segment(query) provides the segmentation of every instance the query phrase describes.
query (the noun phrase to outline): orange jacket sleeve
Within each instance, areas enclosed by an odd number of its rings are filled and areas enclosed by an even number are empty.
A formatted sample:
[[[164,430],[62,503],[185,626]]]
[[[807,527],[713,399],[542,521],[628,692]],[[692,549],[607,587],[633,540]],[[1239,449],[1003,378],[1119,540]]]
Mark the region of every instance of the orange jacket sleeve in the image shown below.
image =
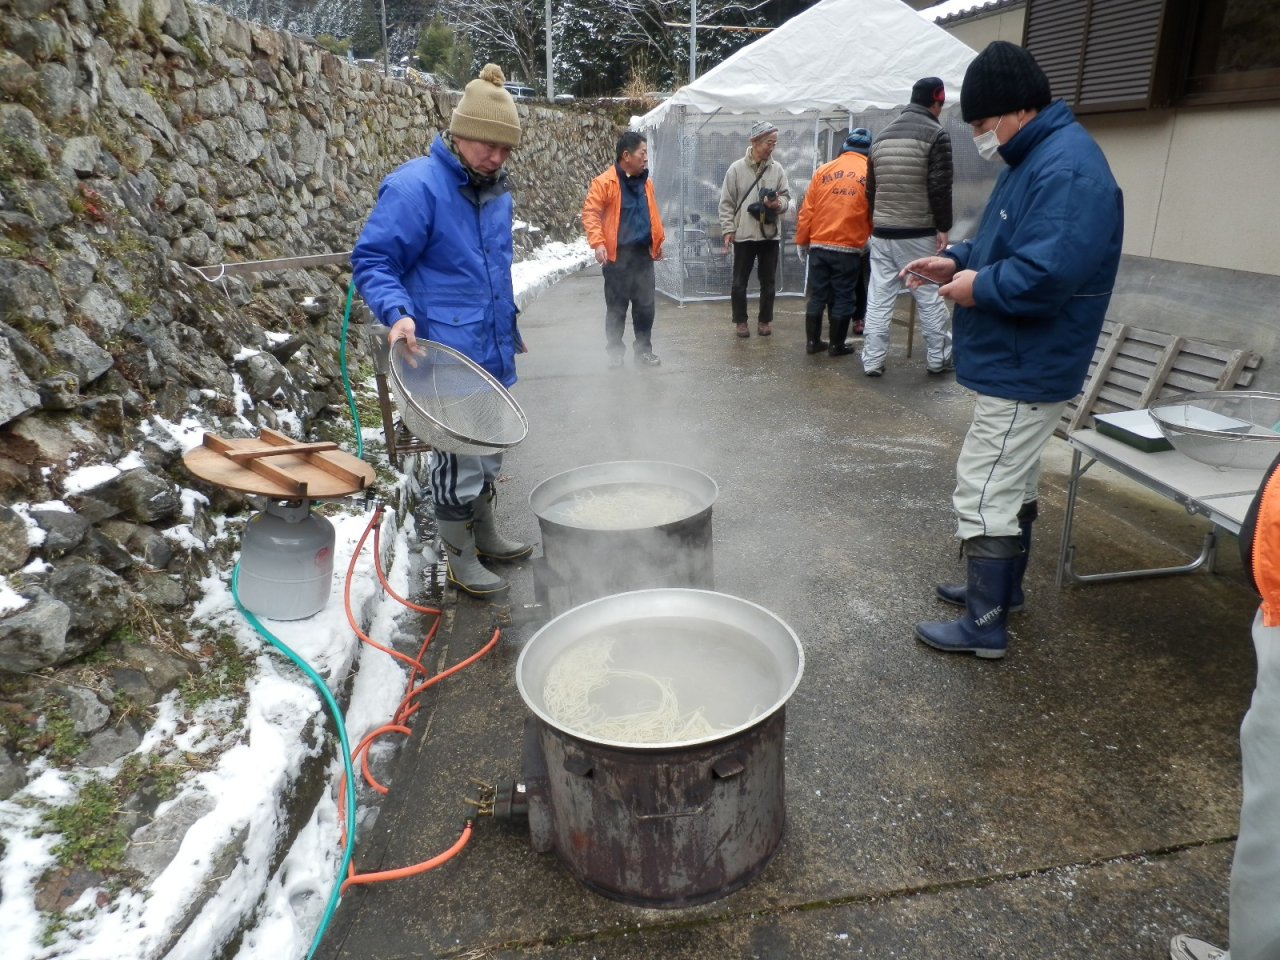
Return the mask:
[[[794,242],[797,246],[804,246],[810,244],[810,220],[812,215],[813,197],[815,192],[812,187],[807,190],[798,214]]]
[[[604,225],[604,218],[608,208],[607,189],[602,175],[591,180],[581,214],[581,219],[589,245],[594,248],[606,243]]]

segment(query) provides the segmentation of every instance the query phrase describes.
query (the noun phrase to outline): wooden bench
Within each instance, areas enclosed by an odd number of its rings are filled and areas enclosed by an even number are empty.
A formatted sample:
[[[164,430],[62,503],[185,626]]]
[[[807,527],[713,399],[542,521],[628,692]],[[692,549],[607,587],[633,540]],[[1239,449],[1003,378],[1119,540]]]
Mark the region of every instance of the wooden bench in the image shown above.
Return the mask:
[[[1263,471],[1218,471],[1172,451],[1150,454],[1091,431],[1095,414],[1146,408],[1153,401],[1164,397],[1249,387],[1262,360],[1250,351],[1106,321],[1098,341],[1082,393],[1069,403],[1055,432],[1070,444],[1072,452],[1056,583],[1089,583],[1184,573],[1203,568],[1213,571],[1218,531],[1237,532]],[[1085,574],[1075,573],[1071,533],[1080,477],[1095,463],[1101,463],[1153,491],[1212,521],[1198,557],[1187,563],[1160,568]]]
[[[1153,400],[1174,395],[1249,387],[1262,360],[1250,351],[1134,327],[1108,320],[1104,324],[1082,393],[1070,402],[1055,433],[1064,438],[1073,431],[1092,426],[1094,414],[1146,408]]]

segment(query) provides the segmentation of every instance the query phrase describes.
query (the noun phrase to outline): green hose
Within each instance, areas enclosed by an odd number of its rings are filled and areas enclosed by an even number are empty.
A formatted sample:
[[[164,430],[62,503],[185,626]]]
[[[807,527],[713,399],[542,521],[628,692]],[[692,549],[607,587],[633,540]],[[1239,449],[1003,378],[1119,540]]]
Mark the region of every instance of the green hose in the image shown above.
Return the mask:
[[[362,431],[358,413],[350,383],[348,378],[345,351],[347,332],[354,290],[354,277],[349,284],[347,295],[340,341],[340,363],[344,385],[355,429],[356,443],[356,457],[363,459],[363,452]]]
[[[301,658],[263,626],[256,616],[243,606],[238,595],[238,583],[239,561],[234,568],[231,583],[232,596],[237,607],[256,631],[297,665],[320,692],[328,707],[337,729],[345,772],[347,796],[346,811],[347,829],[342,862],[324,913],[307,955],[307,960],[311,960],[329,924],[341,898],[342,877],[346,876],[353,854],[356,828],[356,811],[357,803],[354,772],[348,737],[340,708],[323,679]]]

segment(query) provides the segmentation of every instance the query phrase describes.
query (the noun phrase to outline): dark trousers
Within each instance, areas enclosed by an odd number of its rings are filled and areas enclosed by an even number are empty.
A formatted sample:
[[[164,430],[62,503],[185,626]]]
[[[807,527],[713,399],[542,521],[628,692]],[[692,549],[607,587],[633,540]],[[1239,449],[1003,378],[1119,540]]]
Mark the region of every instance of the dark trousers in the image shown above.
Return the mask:
[[[735,241],[733,245],[734,257],[731,290],[732,320],[735,324],[748,322],[747,305],[747,286],[755,260],[759,261],[758,277],[760,289],[759,323],[772,323],[776,286],[776,279],[780,244],[778,240],[753,240],[749,241]]]
[[[829,308],[832,321],[838,318],[863,319],[866,311],[866,286],[862,280],[865,256],[861,253],[837,251],[813,247],[810,251],[808,262],[809,297],[805,314],[821,317],[824,308]]]
[[[609,353],[625,353],[623,340],[627,311],[630,305],[635,343],[633,348],[636,353],[651,353],[651,332],[655,311],[655,284],[654,265],[648,244],[627,244],[617,248],[615,261],[603,263],[606,310],[606,348]]]

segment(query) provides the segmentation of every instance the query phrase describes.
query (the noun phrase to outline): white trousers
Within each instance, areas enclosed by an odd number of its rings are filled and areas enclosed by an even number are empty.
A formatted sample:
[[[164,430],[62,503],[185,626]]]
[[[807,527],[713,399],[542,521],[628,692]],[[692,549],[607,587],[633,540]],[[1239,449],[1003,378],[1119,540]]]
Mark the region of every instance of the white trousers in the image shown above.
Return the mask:
[[[1018,513],[1023,504],[1037,499],[1041,457],[1066,407],[1066,402],[1042,403],[1009,400],[978,394],[972,421],[963,443],[957,463],[957,484],[952,498],[958,524],[957,537],[964,540],[979,536],[1020,536]]]
[[[1229,927],[1230,960],[1277,960],[1280,956],[1280,627],[1265,627],[1259,610],[1251,630],[1257,658],[1257,678],[1251,705],[1242,723],[1240,733],[1243,771],[1243,797],[1238,838],[1231,873]]]
[[[882,366],[888,349],[890,324],[895,300],[905,285],[897,275],[905,265],[916,259],[936,255],[936,237],[890,240],[872,236],[868,243],[870,275],[862,357],[864,371]],[[926,362],[929,369],[940,370],[951,358],[952,342],[949,313],[934,284],[926,284],[911,293],[917,305],[917,314],[926,347]]]

